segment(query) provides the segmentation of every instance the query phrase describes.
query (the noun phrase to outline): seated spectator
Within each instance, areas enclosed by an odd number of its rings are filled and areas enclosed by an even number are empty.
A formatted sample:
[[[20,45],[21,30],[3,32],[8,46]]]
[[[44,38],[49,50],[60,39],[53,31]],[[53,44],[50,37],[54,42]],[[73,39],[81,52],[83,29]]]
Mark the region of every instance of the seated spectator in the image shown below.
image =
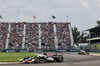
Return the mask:
[[[70,44],[71,40],[70,42],[71,38],[70,40],[70,34],[69,30],[68,23],[56,23],[56,27],[57,31],[56,34],[57,32],[57,37],[58,43],[61,43],[63,45],[58,45],[60,50],[61,48],[65,49],[63,48],[67,49],[65,48]]]
[[[5,48],[7,36],[8,30],[8,23],[3,22],[1,23],[0,24],[0,48],[3,49]]]
[[[26,33],[25,40],[30,44],[27,46],[25,46],[25,48],[29,47],[30,48],[38,48],[39,42],[39,28],[38,23],[26,23]]]
[[[6,23],[2,22],[1,24],[0,22],[0,48],[4,49],[6,45],[6,40],[8,37],[9,41],[8,48],[15,49],[20,49],[22,48],[23,36],[24,24],[26,25],[25,40],[25,41],[28,43],[23,46],[26,48],[31,48],[29,49],[34,48],[38,48],[39,44],[39,26],[37,25],[41,24],[40,28],[41,32],[41,38],[40,36],[41,42],[41,43],[45,43],[45,45],[42,45],[42,49],[48,49],[52,50],[50,49],[55,49],[55,42],[54,27],[54,23],[49,23],[51,22],[47,23],[23,23],[25,22],[20,23]],[[69,45],[71,42],[69,27],[68,28],[68,23],[55,23],[56,27],[56,31],[57,41],[59,44],[58,46],[60,46],[57,48],[62,49],[62,48],[65,49],[68,47],[69,47]],[[11,24],[11,27],[10,32],[8,30],[9,26],[9,24]],[[8,36],[7,38],[7,33],[9,32],[10,34],[9,38]]]
[[[22,44],[23,34],[23,29],[24,25],[23,22],[21,23],[9,23],[11,24],[10,35],[9,40],[12,44],[11,48],[9,45],[9,48],[17,49],[21,49],[22,48]]]
[[[42,48],[46,48],[45,49],[49,47],[50,48],[55,48],[54,39],[54,30],[53,23],[41,23],[41,39],[42,41],[40,42],[47,43],[47,45],[46,46],[42,46]]]

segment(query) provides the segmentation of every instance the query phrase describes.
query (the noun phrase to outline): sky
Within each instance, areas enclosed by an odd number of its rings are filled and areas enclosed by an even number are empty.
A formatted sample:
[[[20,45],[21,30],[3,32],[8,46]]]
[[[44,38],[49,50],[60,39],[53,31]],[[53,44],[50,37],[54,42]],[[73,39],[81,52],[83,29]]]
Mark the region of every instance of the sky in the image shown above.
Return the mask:
[[[97,20],[100,20],[100,0],[0,0],[0,15],[1,15],[3,19],[0,20],[3,22],[17,22],[17,21],[21,22],[25,21],[24,22],[51,22],[51,21],[56,22],[70,22],[72,27],[77,27],[79,31],[82,31],[93,27],[97,25]],[[52,19],[52,15],[53,15],[57,18],[53,19]],[[36,18],[33,18],[33,16],[34,14]],[[68,15],[68,19],[67,17]]]

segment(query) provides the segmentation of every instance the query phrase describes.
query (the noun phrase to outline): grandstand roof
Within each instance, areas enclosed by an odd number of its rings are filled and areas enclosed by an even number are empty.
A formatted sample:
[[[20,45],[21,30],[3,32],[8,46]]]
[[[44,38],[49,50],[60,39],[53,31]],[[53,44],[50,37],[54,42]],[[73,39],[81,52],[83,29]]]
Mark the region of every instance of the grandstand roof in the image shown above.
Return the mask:
[[[88,41],[93,40],[97,40],[100,39],[100,37],[96,37],[94,38],[90,38],[86,40]]]
[[[100,28],[100,26],[96,26],[94,27],[83,31],[87,31],[95,29]]]

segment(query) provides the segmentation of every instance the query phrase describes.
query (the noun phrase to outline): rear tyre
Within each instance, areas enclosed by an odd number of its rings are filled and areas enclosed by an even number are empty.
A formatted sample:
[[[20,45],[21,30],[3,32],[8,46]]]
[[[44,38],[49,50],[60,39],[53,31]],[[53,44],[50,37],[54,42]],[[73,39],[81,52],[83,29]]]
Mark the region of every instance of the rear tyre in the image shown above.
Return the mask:
[[[78,53],[79,55],[81,54],[79,53]]]
[[[36,58],[34,62],[35,64],[36,62],[36,64],[40,62],[40,59],[38,58]]]
[[[62,57],[58,57],[57,62],[63,62],[64,58]]]
[[[47,63],[48,62],[45,58],[44,61],[44,63]]]

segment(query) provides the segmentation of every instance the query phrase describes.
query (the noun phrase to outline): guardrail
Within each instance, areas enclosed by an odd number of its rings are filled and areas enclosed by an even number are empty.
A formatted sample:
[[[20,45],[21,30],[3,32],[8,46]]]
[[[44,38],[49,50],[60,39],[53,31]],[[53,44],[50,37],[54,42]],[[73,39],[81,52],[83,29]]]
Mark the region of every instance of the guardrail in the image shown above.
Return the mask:
[[[58,52],[56,51],[63,52],[78,52],[79,50],[80,49],[76,50],[73,49],[69,50],[61,50],[57,49],[53,50],[43,50],[39,49],[35,50],[25,49],[15,49],[17,50],[11,49],[2,49],[4,50],[0,50],[0,52]],[[100,50],[87,50],[85,51],[94,52],[100,52]]]

